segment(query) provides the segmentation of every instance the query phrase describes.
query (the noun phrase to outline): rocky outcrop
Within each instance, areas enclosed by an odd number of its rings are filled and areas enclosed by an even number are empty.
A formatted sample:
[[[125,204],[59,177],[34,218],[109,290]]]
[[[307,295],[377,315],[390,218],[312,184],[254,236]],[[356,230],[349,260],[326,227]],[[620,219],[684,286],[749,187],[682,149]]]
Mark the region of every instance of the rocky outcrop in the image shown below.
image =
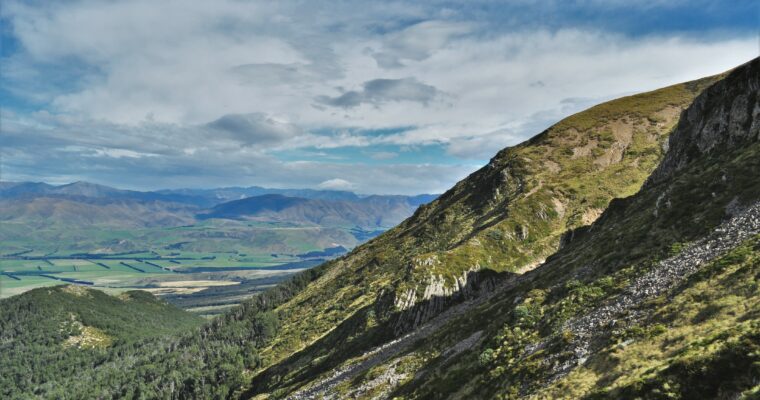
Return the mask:
[[[760,57],[732,70],[726,78],[714,84],[699,95],[691,106],[682,113],[678,126],[669,138],[668,150],[663,160],[646,182],[645,186],[652,185],[663,181],[703,155],[739,146],[745,142],[760,140]]]
[[[462,276],[455,278],[455,285],[448,285],[445,279],[441,276],[431,276],[420,297],[417,296],[417,289],[410,289],[399,294],[395,302],[398,313],[394,324],[394,330],[397,335],[413,330],[433,318],[454,303],[463,301],[491,291],[499,280],[498,275],[492,271],[474,268],[464,272]]]
[[[448,308],[412,331],[398,338],[374,348],[358,357],[356,362],[349,363],[329,371],[324,375],[307,386],[288,395],[285,399],[292,400],[333,399],[340,398],[337,394],[335,389],[341,384],[374,367],[381,365],[398,356],[412,347],[416,343],[427,338],[445,326],[453,319],[460,317],[470,310],[488,301],[494,296],[514,288],[520,281],[522,275],[518,275],[513,279],[499,280],[497,285],[479,295]],[[482,340],[483,332],[479,331],[456,344],[446,352],[445,356],[450,358],[473,347]],[[400,383],[402,373],[395,370],[395,363],[391,363],[388,370],[383,374],[387,379],[373,382],[373,384],[384,384],[391,388]],[[358,387],[368,389],[371,385]]]

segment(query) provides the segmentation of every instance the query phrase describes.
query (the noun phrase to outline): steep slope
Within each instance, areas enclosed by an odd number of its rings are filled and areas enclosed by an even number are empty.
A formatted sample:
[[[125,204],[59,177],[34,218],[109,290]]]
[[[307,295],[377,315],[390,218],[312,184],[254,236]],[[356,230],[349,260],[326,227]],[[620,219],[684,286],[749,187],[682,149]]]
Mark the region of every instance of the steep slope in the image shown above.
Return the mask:
[[[180,333],[199,326],[204,320],[157,299],[148,293],[139,291],[127,292],[117,297],[78,286],[58,286],[49,288],[40,288],[8,299],[0,300],[0,371],[0,397],[13,398],[21,393],[30,393],[42,390],[65,395],[56,388],[56,380],[61,376],[76,372],[84,365],[103,362],[108,358],[108,347],[127,347],[137,341]]]
[[[666,138],[676,123],[681,110],[688,106],[695,96],[718,78],[709,78],[605,103],[565,119],[527,142],[502,151],[485,167],[470,176],[397,227],[328,266],[325,275],[278,309],[282,319],[282,330],[262,353],[267,363],[276,362],[286,356],[291,357],[254,379],[252,393],[299,385],[364,350],[414,328],[447,308],[452,300],[470,297],[480,290],[487,289],[497,281],[495,274],[509,275],[528,271],[557,250],[563,232],[591,223],[613,198],[627,196],[636,192],[661,159]]]
[[[567,235],[562,248],[538,268],[523,275],[502,280],[494,290],[448,310],[410,334],[374,349],[365,347],[348,359],[333,357],[332,363],[312,358],[310,366],[294,357],[272,371],[291,376],[269,385],[277,395],[291,393],[291,398],[347,397],[356,398],[396,397],[411,398],[750,398],[760,393],[757,378],[760,374],[760,288],[757,283],[760,270],[760,59],[741,66],[702,94],[687,111],[670,139],[668,154],[638,194],[621,200],[615,200],[594,224]],[[300,364],[301,370],[287,369]]]

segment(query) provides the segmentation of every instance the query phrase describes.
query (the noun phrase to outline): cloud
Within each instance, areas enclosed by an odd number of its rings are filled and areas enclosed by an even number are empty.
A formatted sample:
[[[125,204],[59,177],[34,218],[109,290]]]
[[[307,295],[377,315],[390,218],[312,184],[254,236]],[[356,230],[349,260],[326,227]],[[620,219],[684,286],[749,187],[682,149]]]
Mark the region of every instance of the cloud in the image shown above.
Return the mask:
[[[320,183],[317,187],[321,189],[334,190],[344,190],[349,191],[354,189],[355,185],[348,181],[343,179],[337,178],[326,180]]]
[[[392,159],[398,157],[398,153],[392,152],[383,151],[380,151],[376,152],[370,152],[370,158],[376,160],[387,160]]]
[[[452,37],[470,32],[470,27],[464,23],[437,21],[424,21],[393,33],[384,38],[380,51],[371,51],[372,56],[380,67],[387,69],[401,68],[409,61],[421,61],[429,58],[432,54],[450,41]]]
[[[96,120],[80,120],[48,114],[29,119],[2,109],[3,131],[3,144],[0,148],[4,180],[42,180],[61,183],[83,180],[129,188],[148,189],[187,187],[212,187],[242,185],[258,185],[289,188],[326,187],[343,190],[348,189],[361,193],[385,193],[414,194],[422,192],[439,192],[448,188],[452,179],[461,179],[477,166],[463,162],[451,165],[396,163],[379,165],[320,157],[321,161],[283,160],[268,154],[258,146],[246,146],[204,126],[184,127],[171,124],[147,123],[137,126],[118,125]]]
[[[156,186],[242,184],[315,187],[338,176],[366,193],[434,191],[445,189],[503,147],[523,141],[563,117],[604,100],[721,72],[757,56],[756,5],[740,0],[722,8],[707,0],[688,2],[640,1],[644,12],[626,2],[500,2],[474,0],[463,7],[447,2],[299,2],[136,0],[128,2],[88,1],[33,3],[8,0],[2,10],[3,53],[2,107],[3,177],[26,177],[36,180],[55,180],[63,176],[114,184]],[[329,149],[330,158],[305,155]],[[427,146],[438,150],[423,157],[419,149]]]
[[[519,140],[516,135],[507,131],[499,131],[484,135],[467,137],[454,139],[449,142],[447,148],[447,153],[458,158],[477,160],[483,160],[491,158],[495,153],[494,149],[501,149],[510,145],[514,145]]]
[[[316,100],[320,103],[336,107],[347,108],[356,107],[364,103],[374,105],[376,107],[388,102],[400,102],[404,101],[415,102],[425,105],[432,101],[441,94],[435,87],[420,82],[414,78],[409,77],[400,79],[376,79],[365,82],[361,91],[348,91],[337,97],[319,96]]]
[[[223,132],[230,135],[230,137],[245,145],[277,143],[293,137],[299,133],[298,129],[289,123],[275,119],[262,113],[253,113],[251,114],[231,114],[225,115],[214,121],[205,125],[209,128]]]

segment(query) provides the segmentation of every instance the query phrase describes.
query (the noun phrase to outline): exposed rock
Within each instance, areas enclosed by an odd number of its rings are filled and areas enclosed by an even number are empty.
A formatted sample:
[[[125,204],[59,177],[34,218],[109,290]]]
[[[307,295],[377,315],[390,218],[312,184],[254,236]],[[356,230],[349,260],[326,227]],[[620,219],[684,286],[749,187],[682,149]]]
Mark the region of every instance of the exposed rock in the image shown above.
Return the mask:
[[[585,145],[573,148],[572,151],[573,151],[572,158],[574,159],[591,155],[592,150],[598,146],[598,140],[589,140]]]
[[[478,343],[479,343],[483,334],[483,330],[477,331],[468,337],[459,342],[454,346],[445,351],[441,356],[448,360],[463,352],[472,348]]]
[[[637,279],[625,289],[622,294],[595,308],[584,316],[567,321],[564,327],[565,331],[572,333],[572,356],[563,363],[554,367],[552,381],[565,375],[576,366],[581,364],[591,354],[593,339],[600,337],[617,320],[636,317],[636,306],[671,289],[697,271],[701,266],[723,255],[752,236],[760,232],[760,201],[739,215],[722,224],[708,236],[687,246],[678,254],[660,262],[650,271]],[[531,348],[531,353],[546,347],[549,342],[545,341]]]
[[[413,331],[407,334],[364,353],[356,362],[341,366],[330,371],[323,377],[313,382],[307,387],[292,393],[286,398],[290,400],[336,399],[335,388],[341,383],[351,379],[369,369],[384,363],[409,349],[412,345],[436,332],[455,318],[460,316],[469,310],[491,299],[495,294],[509,290],[518,283],[520,279],[508,279],[486,292],[481,292],[480,296],[474,297],[463,302],[450,307]],[[470,336],[453,347],[465,351],[467,346],[474,346],[481,338],[479,334]],[[396,384],[400,383],[400,379],[390,381]],[[389,386],[388,391],[393,388]]]
[[[600,217],[604,210],[597,208],[587,208],[583,213],[581,217],[581,221],[583,225],[590,225]]]
[[[397,372],[397,365],[404,359],[400,358],[392,361],[384,370],[381,374],[367,382],[364,383],[347,393],[345,397],[352,398],[358,398],[372,391],[377,391],[378,388],[382,388],[379,392],[373,393],[373,398],[385,398],[392,389],[399,385],[400,382],[407,377],[406,373]]]
[[[402,293],[394,303],[401,312],[398,316],[394,325],[394,329],[397,334],[410,331],[423,324],[447,308],[450,304],[472,298],[480,294],[490,292],[496,283],[492,274],[481,271],[477,265],[455,279],[454,285],[448,285],[443,276],[431,276],[422,293],[422,297],[418,299],[416,288]]]
[[[716,83],[698,96],[690,107],[682,113],[678,126],[669,138],[668,153],[644,185],[652,185],[663,181],[702,155],[737,146],[742,143],[760,138],[760,76],[760,59],[756,58],[743,66],[738,67],[724,79]]]
[[[566,211],[564,203],[560,200],[556,198],[552,198],[552,203],[554,207],[554,209],[560,219],[564,218],[565,212]]]

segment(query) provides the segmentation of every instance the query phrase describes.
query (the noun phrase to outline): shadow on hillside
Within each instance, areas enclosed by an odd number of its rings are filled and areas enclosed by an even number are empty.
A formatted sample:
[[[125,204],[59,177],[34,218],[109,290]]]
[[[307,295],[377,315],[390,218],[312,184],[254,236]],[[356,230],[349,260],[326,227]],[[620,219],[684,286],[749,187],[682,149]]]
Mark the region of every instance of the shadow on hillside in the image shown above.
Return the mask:
[[[479,296],[493,289],[498,282],[512,278],[517,274],[507,272],[499,273],[487,270],[470,273],[466,285],[452,296],[434,296],[406,310],[387,312],[392,309],[394,299],[389,296],[378,298],[374,304],[358,310],[351,316],[342,322],[332,331],[309,346],[261,372],[252,381],[250,387],[239,397],[245,399],[279,389],[298,388],[311,382],[321,374],[334,369],[351,359],[359,357],[370,350],[402,336],[429,321],[450,307],[465,300]],[[376,314],[382,321],[379,325],[370,326],[371,321]],[[364,371],[357,371],[350,379]],[[409,351],[405,349],[400,354]]]

